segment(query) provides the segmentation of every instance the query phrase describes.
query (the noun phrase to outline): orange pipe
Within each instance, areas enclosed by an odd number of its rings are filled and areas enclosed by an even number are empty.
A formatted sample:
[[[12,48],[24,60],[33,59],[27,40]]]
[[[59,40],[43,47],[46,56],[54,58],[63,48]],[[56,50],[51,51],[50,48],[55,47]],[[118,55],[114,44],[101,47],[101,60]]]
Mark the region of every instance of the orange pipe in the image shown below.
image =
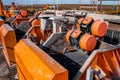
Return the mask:
[[[3,4],[1,0],[0,1],[0,15],[2,15],[3,9]]]

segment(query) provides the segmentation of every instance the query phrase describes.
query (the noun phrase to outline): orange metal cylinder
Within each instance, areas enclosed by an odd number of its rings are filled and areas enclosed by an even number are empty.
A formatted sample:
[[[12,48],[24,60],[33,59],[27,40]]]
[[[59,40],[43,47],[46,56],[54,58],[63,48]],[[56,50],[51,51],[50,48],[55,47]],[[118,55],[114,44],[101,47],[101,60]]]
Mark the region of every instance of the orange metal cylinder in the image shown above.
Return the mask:
[[[19,13],[16,17],[16,19],[22,19],[22,17]]]
[[[85,34],[81,37],[81,38],[79,42],[80,47],[85,50],[90,51],[92,51],[95,47],[97,42],[95,37],[94,36],[87,33]]]
[[[28,15],[27,10],[23,10],[19,13],[24,17],[26,17]]]
[[[65,39],[69,44],[70,42],[70,40],[69,40],[71,33],[75,30],[69,30],[66,35],[65,38]]]
[[[92,26],[91,29],[91,31],[93,35],[101,37],[105,35],[107,31],[108,27],[106,23],[102,21],[95,21]]]
[[[40,21],[37,19],[36,19],[32,21],[32,26],[39,25],[40,25]]]
[[[91,17],[87,17],[83,20],[83,24],[88,24],[94,19]]]

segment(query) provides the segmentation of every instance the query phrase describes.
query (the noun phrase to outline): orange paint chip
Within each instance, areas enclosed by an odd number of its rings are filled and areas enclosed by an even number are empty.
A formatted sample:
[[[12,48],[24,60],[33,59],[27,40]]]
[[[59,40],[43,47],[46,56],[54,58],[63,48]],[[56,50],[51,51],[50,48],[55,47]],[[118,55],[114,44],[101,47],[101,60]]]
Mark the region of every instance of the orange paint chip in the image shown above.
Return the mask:
[[[88,51],[92,51],[95,47],[97,42],[95,37],[91,35],[90,36],[87,32],[86,34],[84,34],[81,38],[79,42],[80,47],[83,49],[87,50]]]
[[[91,29],[91,31],[93,35],[101,37],[105,35],[107,31],[108,27],[106,23],[102,21],[95,21],[92,26]]]

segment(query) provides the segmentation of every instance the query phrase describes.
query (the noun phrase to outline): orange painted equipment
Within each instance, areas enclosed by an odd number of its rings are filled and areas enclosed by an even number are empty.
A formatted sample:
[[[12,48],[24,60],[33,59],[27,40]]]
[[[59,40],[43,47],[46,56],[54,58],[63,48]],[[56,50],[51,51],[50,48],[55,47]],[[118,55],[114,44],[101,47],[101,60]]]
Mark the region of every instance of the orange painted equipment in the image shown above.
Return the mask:
[[[26,80],[23,75],[18,66],[16,66],[17,68],[17,72],[19,80]]]
[[[52,31],[50,30],[44,30],[43,32],[42,30],[43,38],[42,40],[45,41],[49,38],[52,33]]]
[[[86,17],[83,21],[82,23],[85,24],[90,24],[88,23],[92,22],[93,18],[91,17]]]
[[[95,21],[92,26],[91,29],[91,31],[93,35],[101,37],[105,35],[107,31],[108,28],[106,23],[102,21]]]
[[[92,51],[96,46],[97,42],[96,38],[94,36],[87,33],[83,34],[80,33],[83,33],[79,30],[69,30],[66,34],[65,38],[68,43],[71,44],[76,44],[76,42],[74,41],[78,41],[79,46],[80,48],[88,51]],[[79,39],[78,40],[78,38],[79,38]],[[77,40],[75,40],[75,39],[76,39]]]
[[[45,10],[53,8],[51,7],[53,6],[47,5],[42,9]]]
[[[28,20],[29,24],[30,22],[32,26],[39,25],[40,27],[40,20],[39,20],[35,18],[32,18]]]
[[[84,34],[81,38],[79,42],[80,47],[85,50],[90,51],[92,51],[95,47],[97,42],[95,37],[91,35],[90,36],[87,32],[86,34]]]
[[[43,35],[40,29],[40,26],[32,26],[32,29],[30,31],[31,37],[34,37],[35,38],[34,42],[38,45],[40,45],[40,40],[43,39]]]
[[[12,2],[11,4],[11,8],[12,10],[16,10],[16,7],[15,2]]]
[[[84,19],[85,18],[80,18],[77,22],[76,27],[79,28],[80,28],[80,25]]]
[[[15,18],[11,21],[10,22],[11,24],[16,26],[16,27],[23,21],[28,21],[30,19],[28,17],[24,17],[20,15],[22,14],[17,14],[12,17],[10,19],[14,17]]]
[[[79,37],[81,33],[81,31],[79,30],[74,30],[71,35],[71,37],[75,38],[75,39]]]
[[[31,18],[27,21],[29,22],[32,22],[35,18]]]
[[[35,44],[30,41],[26,39],[27,40],[23,39],[25,40],[20,40],[16,46],[14,47],[15,51],[15,56],[17,64],[17,68],[19,80],[68,80],[68,71],[63,67],[59,64],[46,53],[41,49],[35,45]]]
[[[3,23],[4,25],[4,20],[0,20],[0,27]]]
[[[71,35],[74,30],[69,30],[66,34],[65,39],[69,44],[70,42],[70,40],[69,39]]]
[[[3,14],[7,19],[11,17],[10,11],[6,10],[5,11],[4,9]]]
[[[0,15],[2,15],[3,9],[3,4],[1,0],[0,1]]]
[[[79,80],[85,80],[86,76],[87,76],[86,72],[89,67],[93,67],[91,68],[95,71],[100,71],[98,72],[102,74],[103,72],[104,74],[104,75],[102,79],[98,79],[101,80],[109,80],[107,79],[112,80],[119,80],[120,74],[120,45],[116,45],[118,46],[111,46],[98,50],[97,50],[92,53],[84,64],[79,71],[79,73],[77,75],[80,73],[80,76],[76,79]]]
[[[16,42],[16,38],[14,30],[7,24],[3,24],[0,28],[0,35],[1,33],[0,37],[1,35],[1,40],[3,48],[3,52],[7,61],[8,65],[10,66],[14,63],[15,63],[14,51],[13,47],[15,46]]]
[[[3,13],[4,16],[8,19],[15,14],[13,12],[8,10],[4,10]]]
[[[38,16],[43,13],[40,11],[38,11],[33,15],[37,17]]]
[[[7,10],[4,10],[3,12],[3,4],[1,0],[0,1],[0,16],[3,16],[8,19],[13,15],[13,12],[11,12]]]
[[[28,14],[27,10],[22,10],[21,9],[20,14],[24,17],[28,16]]]
[[[84,19],[85,18],[81,18],[78,20],[78,24],[81,24]]]
[[[39,25],[40,25],[40,21],[37,19],[36,19],[32,21],[32,26]]]
[[[16,17],[16,19],[22,19],[22,17],[19,13]]]

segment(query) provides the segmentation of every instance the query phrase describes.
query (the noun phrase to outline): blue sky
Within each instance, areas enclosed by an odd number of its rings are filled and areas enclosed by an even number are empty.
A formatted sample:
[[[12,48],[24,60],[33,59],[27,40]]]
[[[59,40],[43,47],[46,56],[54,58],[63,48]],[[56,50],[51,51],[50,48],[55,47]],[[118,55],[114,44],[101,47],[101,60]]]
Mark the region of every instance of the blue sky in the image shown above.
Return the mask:
[[[4,5],[8,4],[7,5],[12,3],[10,2],[17,2],[19,4],[53,4],[54,2],[54,0],[2,0]],[[79,2],[80,0],[55,0],[58,2],[56,3],[63,4],[79,4]],[[102,3],[107,4],[116,4],[118,2],[112,1],[105,1]],[[81,0],[82,2],[82,4],[85,4],[90,3],[90,0]],[[99,2],[98,1],[98,3],[99,3]],[[120,3],[120,2],[119,1],[119,3]]]

